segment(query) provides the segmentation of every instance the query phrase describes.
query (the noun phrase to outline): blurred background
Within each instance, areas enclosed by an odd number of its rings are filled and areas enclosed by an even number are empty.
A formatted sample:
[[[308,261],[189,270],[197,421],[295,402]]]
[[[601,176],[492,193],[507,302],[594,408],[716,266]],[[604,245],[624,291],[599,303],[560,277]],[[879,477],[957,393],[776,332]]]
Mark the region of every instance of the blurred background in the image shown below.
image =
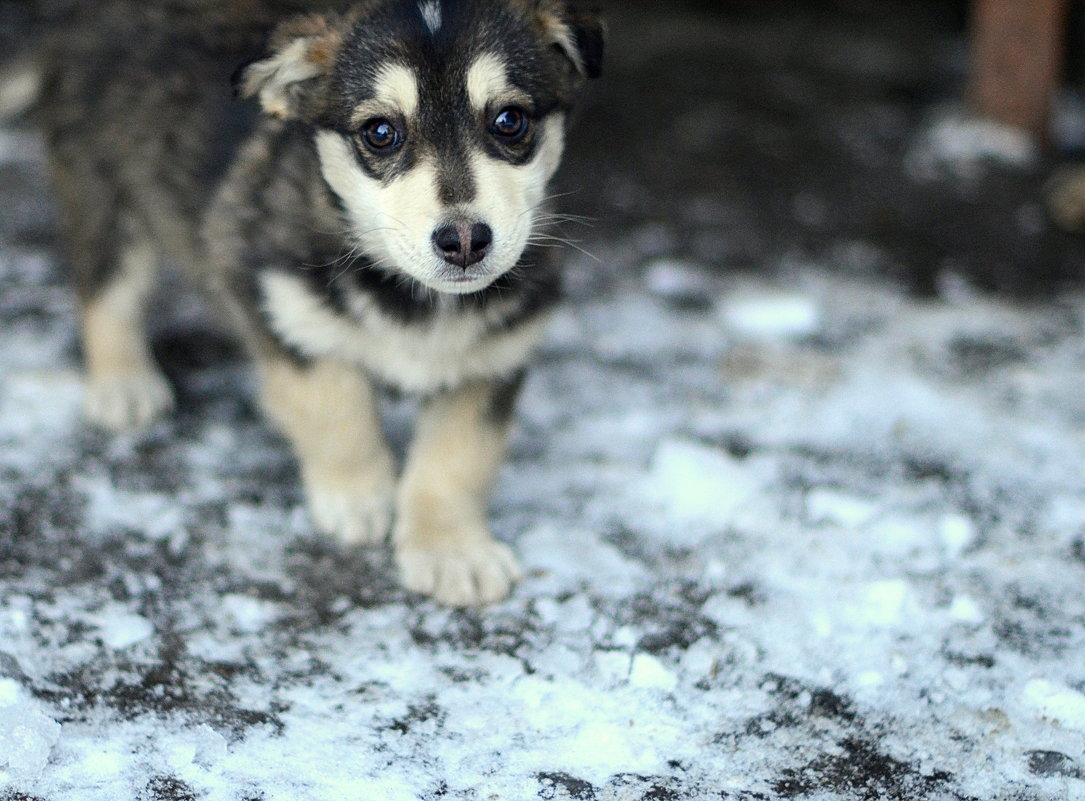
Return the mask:
[[[1054,227],[1046,213],[1044,183],[1058,165],[1075,159],[1085,144],[1085,118],[1080,97],[1082,70],[1082,6],[1068,3],[1053,46],[1064,48],[1044,133],[1022,143],[1012,131],[973,127],[969,102],[977,57],[970,36],[979,25],[967,0],[789,0],[775,2],[688,0],[681,2],[628,2],[612,9],[608,75],[594,90],[571,149],[570,176],[592,175],[592,186],[568,199],[582,213],[596,217],[609,235],[632,237],[629,251],[674,251],[723,271],[764,270],[811,258],[839,270],[890,277],[919,293],[932,293],[963,278],[981,289],[1036,297],[1079,284],[1085,252],[1079,239]],[[1014,21],[1017,48],[1024,46],[1020,21]],[[1026,49],[1023,58],[1033,62],[1040,57]],[[1038,9],[1044,2],[1016,4]]]
[[[607,241],[608,260],[625,272],[658,254],[678,255],[716,271],[768,271],[811,258],[836,270],[888,277],[921,294],[964,280],[979,288],[1035,298],[1079,284],[1085,252],[1082,240],[1050,223],[1043,184],[1053,171],[1085,151],[1085,104],[1081,92],[1085,68],[1085,9],[1067,0],[1016,3],[1011,0],[743,0],[615,0],[605,4],[611,35],[604,79],[591,87],[565,167],[565,209],[592,218],[592,227],[564,232],[587,246],[593,238]],[[64,12],[71,1],[9,2],[0,5],[0,50],[10,54],[31,47],[43,22]],[[2,231],[15,241],[51,237],[52,217],[42,208],[13,210]],[[1033,105],[1015,120],[1027,134],[976,126],[970,115],[978,109],[996,116],[1019,95]],[[999,25],[1009,31],[1010,42],[999,41]],[[976,89],[982,71],[990,88]]]

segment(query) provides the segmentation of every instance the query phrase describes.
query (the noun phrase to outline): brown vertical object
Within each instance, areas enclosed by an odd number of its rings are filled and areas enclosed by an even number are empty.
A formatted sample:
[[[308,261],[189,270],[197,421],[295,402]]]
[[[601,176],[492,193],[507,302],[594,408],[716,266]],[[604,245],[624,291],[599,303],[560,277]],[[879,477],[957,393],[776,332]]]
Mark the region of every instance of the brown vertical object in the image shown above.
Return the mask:
[[[1046,138],[1050,118],[1052,97],[1058,83],[1062,63],[1064,28],[1068,6],[1067,0],[973,0],[971,40],[972,56],[969,98],[975,110],[985,117],[1027,130],[1042,139]]]

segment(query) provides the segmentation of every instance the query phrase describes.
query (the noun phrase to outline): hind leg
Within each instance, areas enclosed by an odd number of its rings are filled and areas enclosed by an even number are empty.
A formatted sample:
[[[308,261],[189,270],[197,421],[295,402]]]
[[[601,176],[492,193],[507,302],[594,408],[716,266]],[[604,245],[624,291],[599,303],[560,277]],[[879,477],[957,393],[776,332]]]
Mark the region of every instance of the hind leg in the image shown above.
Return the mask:
[[[142,428],[173,405],[172,391],[153,359],[144,330],[145,308],[152,290],[157,266],[157,256],[148,242],[128,236],[118,249],[115,267],[99,285],[89,289],[84,280],[81,294],[82,334],[87,374],[85,404],[86,417],[93,423],[113,431],[119,431]]]

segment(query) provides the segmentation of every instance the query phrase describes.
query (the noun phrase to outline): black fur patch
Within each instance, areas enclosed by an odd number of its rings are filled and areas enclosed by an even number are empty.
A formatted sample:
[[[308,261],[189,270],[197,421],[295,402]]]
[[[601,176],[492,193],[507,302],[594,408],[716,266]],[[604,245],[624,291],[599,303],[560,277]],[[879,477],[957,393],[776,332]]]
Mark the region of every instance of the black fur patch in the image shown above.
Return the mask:
[[[525,378],[525,371],[521,370],[510,377],[495,382],[487,411],[487,418],[496,425],[503,426],[511,419],[514,408]]]

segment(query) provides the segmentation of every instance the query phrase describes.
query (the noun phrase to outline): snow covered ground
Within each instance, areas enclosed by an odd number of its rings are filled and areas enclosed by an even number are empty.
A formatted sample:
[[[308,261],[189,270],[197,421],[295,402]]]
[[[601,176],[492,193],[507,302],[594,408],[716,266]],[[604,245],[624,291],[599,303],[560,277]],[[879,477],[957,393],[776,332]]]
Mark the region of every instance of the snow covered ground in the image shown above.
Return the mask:
[[[569,799],[607,801],[920,801],[1071,801],[1085,798],[1085,299],[1071,289],[1026,304],[984,293],[969,276],[1003,249],[1012,268],[1045,250],[1036,202],[1007,193],[978,194],[973,173],[957,207],[955,178],[924,186],[907,183],[925,142],[896,92],[913,61],[870,62],[893,49],[858,35],[834,38],[826,74],[803,66],[817,40],[794,15],[787,26],[678,26],[672,32],[740,77],[711,102],[691,91],[706,141],[700,196],[628,177],[673,168],[637,151],[599,181],[601,203],[619,206],[582,244],[601,260],[571,253],[568,303],[556,318],[520,401],[516,436],[494,500],[494,530],[519,551],[528,575],[506,602],[484,611],[449,611],[399,590],[386,549],[344,550],[311,532],[290,454],[255,413],[249,369],[185,295],[157,320],[156,351],[181,397],[179,413],[140,436],[111,438],[83,426],[73,305],[62,270],[35,134],[20,126],[0,133],[0,801],[396,801]],[[639,92],[664,108],[671,99],[651,78],[687,64],[666,47],[653,69],[631,35],[610,97]],[[938,292],[921,298],[880,275],[935,269]],[[388,401],[389,434],[403,448],[411,403]],[[920,242],[929,196],[945,226]],[[790,229],[821,232],[813,247],[778,239]],[[803,175],[814,155],[833,167]],[[658,217],[672,206],[686,227]]]
[[[494,501],[496,531],[520,551],[529,575],[508,601],[486,611],[449,611],[399,591],[385,550],[345,551],[313,534],[301,509],[296,471],[283,445],[254,414],[246,366],[211,334],[160,334],[160,351],[181,391],[182,411],[141,437],[110,439],[82,425],[72,307],[53,249],[7,246],[0,259],[0,799],[127,799],[830,799],[1085,799],[1085,331],[1085,299],[1071,295],[1038,308],[1001,304],[958,287],[941,299],[914,300],[886,283],[836,279],[829,264],[785,264],[774,279],[723,279],[695,264],[659,259],[634,278],[580,256],[570,267],[571,302],[558,316],[521,402],[518,431]],[[392,434],[402,442],[407,408],[390,406]]]

